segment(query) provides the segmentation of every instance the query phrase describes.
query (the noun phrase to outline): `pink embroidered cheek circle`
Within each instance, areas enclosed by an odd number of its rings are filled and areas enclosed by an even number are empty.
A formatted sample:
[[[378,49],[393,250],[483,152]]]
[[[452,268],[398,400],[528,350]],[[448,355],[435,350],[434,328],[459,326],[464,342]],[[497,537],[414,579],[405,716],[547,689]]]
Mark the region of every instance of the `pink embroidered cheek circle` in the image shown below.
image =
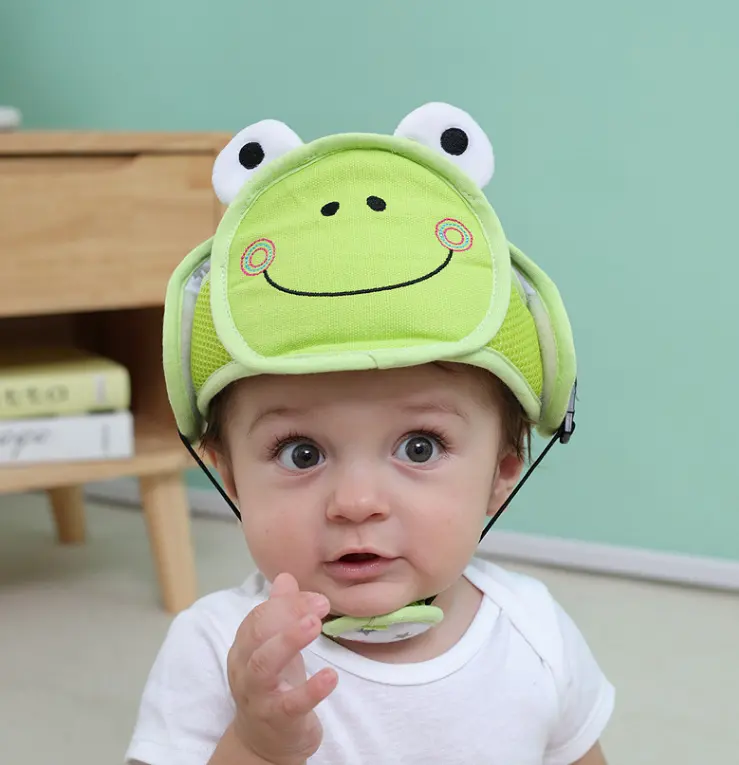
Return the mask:
[[[241,258],[241,269],[245,276],[253,276],[258,275],[267,270],[274,260],[275,256],[275,245],[270,239],[262,238],[251,243],[244,251]]]
[[[460,221],[451,218],[447,218],[438,222],[436,226],[436,236],[443,246],[448,249],[457,252],[465,251],[471,248],[473,243],[473,237],[470,231]]]

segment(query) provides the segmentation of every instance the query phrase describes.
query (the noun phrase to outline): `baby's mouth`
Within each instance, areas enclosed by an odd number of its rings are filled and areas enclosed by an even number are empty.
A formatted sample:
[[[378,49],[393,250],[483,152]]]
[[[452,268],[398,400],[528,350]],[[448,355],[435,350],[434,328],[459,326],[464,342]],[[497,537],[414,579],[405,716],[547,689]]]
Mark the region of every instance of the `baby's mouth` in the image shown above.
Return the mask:
[[[340,562],[352,563],[373,560],[382,557],[374,553],[367,553],[360,552],[356,553],[350,553],[342,556],[337,560]]]
[[[324,564],[327,573],[336,580],[346,582],[354,582],[369,581],[381,575],[395,562],[395,558],[386,557],[370,552],[355,552],[346,554]]]

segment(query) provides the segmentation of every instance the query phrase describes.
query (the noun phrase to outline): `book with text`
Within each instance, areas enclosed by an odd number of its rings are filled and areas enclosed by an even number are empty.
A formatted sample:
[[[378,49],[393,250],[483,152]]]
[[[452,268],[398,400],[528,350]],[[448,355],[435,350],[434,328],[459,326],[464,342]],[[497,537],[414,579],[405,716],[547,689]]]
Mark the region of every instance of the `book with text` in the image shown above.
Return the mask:
[[[99,460],[129,458],[134,454],[134,439],[133,416],[128,410],[108,413],[94,413],[85,415],[13,420],[0,420],[0,466],[57,461]]]
[[[107,358],[72,347],[25,347],[21,348],[0,348],[0,420],[74,414],[97,411],[126,410],[130,405],[130,379],[128,371],[124,366]]]

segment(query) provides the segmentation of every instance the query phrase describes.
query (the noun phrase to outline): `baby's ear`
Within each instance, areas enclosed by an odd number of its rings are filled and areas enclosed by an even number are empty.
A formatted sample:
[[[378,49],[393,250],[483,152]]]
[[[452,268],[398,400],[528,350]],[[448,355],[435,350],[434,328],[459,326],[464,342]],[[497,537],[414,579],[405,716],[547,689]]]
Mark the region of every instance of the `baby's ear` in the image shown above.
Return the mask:
[[[514,453],[509,453],[501,458],[495,476],[489,504],[487,512],[487,516],[493,516],[500,508],[508,498],[519,481],[523,468],[524,464],[523,460]]]
[[[204,448],[204,461],[216,470],[221,479],[224,489],[230,498],[236,499],[235,485],[230,461],[222,451],[210,446]]]

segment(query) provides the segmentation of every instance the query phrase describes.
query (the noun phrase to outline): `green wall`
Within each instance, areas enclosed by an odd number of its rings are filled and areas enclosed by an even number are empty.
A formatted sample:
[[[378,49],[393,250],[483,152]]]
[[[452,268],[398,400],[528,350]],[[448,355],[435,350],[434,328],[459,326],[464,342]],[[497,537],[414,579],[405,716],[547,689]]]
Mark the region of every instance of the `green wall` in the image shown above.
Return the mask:
[[[1,0],[0,5],[0,101],[21,107],[27,127],[173,130],[236,129],[267,116],[285,120],[307,140],[329,132],[353,130],[389,132],[408,111],[427,100],[446,100],[470,111],[492,135],[499,169],[487,191],[511,238],[556,278],[569,306],[578,343],[581,391],[577,436],[569,446],[556,448],[501,524],[510,529],[739,560],[738,455],[733,419],[738,378],[739,325],[735,312],[739,259],[736,242],[739,123],[737,30],[739,6],[728,0],[688,2],[662,0],[498,2],[492,0],[339,2],[132,0],[126,3],[97,0]]]

